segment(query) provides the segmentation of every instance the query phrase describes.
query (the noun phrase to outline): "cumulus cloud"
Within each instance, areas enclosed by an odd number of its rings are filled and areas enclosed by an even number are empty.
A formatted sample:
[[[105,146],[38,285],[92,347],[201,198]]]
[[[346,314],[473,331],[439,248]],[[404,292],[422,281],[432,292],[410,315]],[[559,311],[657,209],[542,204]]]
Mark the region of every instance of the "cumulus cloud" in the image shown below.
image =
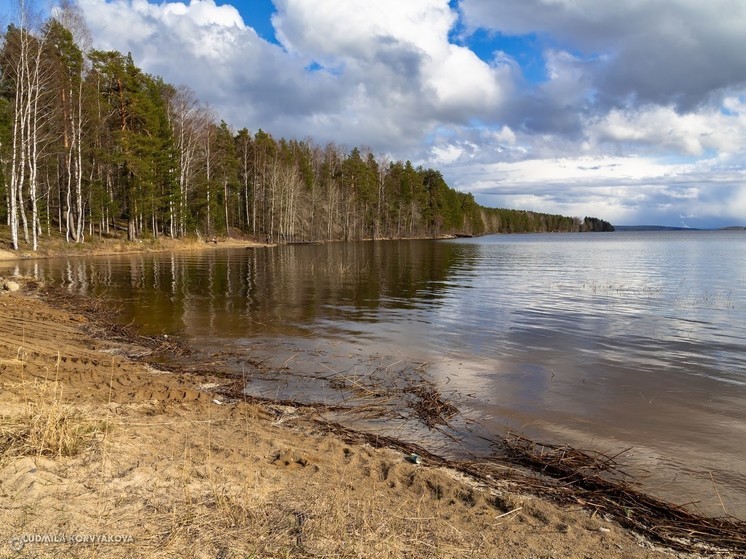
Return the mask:
[[[79,4],[92,30],[97,48],[132,52],[136,62],[148,72],[162,76],[172,83],[189,85],[201,99],[215,106],[223,117],[237,125],[261,125],[264,115],[271,124],[275,114],[311,115],[333,109],[343,94],[335,85],[330,77],[322,74],[306,75],[302,62],[286,55],[282,49],[263,40],[251,28],[246,26],[237,10],[229,5],[218,6],[211,0],[193,0],[188,4],[176,2],[155,5],[142,0],[80,0]]]
[[[288,51],[341,72],[350,81],[363,85],[374,100],[383,102],[396,118],[421,118],[425,129],[434,120],[460,122],[476,116],[486,117],[499,109],[511,87],[511,67],[504,64],[487,64],[466,47],[449,42],[449,33],[458,18],[446,0],[414,0],[403,2],[396,0],[329,2],[319,2],[315,0],[276,0],[278,11],[273,20],[280,41]],[[407,108],[407,113],[399,115],[399,106]],[[413,105],[420,107],[419,111],[411,111]]]
[[[715,150],[724,154],[741,149],[746,138],[746,114],[739,111],[738,115],[726,114],[716,107],[706,109],[697,113],[679,114],[670,106],[665,107],[656,105],[624,110],[614,109],[589,124],[589,133],[594,143],[634,143],[648,151],[660,152],[667,150],[687,155],[699,156],[709,150]],[[731,106],[742,105],[739,101],[734,101]]]
[[[510,35],[539,33],[590,58],[603,57],[604,63],[596,75],[595,83],[601,98],[610,103],[625,103],[631,96],[641,101],[666,105],[673,103],[684,109],[690,109],[733,87],[746,85],[746,58],[741,54],[746,48],[746,4],[739,0],[713,0],[709,2],[694,0],[670,0],[662,1],[618,0],[614,2],[600,2],[593,0],[568,0],[560,2],[553,0],[462,0],[461,6],[466,24],[473,28],[484,28]]]

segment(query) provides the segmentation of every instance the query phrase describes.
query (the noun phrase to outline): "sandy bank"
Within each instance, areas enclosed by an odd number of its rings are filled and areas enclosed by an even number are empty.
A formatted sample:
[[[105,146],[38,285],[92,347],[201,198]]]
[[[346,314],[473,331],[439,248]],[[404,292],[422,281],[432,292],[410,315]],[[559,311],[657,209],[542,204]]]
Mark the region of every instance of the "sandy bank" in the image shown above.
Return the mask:
[[[12,260],[16,260],[21,256],[9,250],[0,249],[0,261]]]
[[[185,251],[200,251],[221,248],[265,247],[270,245],[246,239],[223,237],[205,240],[193,238],[172,239],[165,237],[157,239],[130,241],[111,238],[99,239],[95,237],[83,243],[66,243],[63,239],[55,238],[51,239],[45,238],[41,243],[39,250],[33,251],[23,248],[17,252],[0,247],[0,261],[5,261],[23,259],[48,258],[64,256],[128,254],[150,252]]]
[[[656,548],[612,522],[578,507],[568,509],[522,493],[513,483],[496,483],[488,488],[448,468],[411,464],[401,450],[349,443],[315,423],[313,410],[228,400],[218,392],[227,379],[219,376],[178,374],[155,370],[127,355],[148,353],[148,348],[115,343],[84,316],[47,305],[28,284],[22,292],[0,295],[0,556],[79,557],[331,557],[650,558],[684,556]]]

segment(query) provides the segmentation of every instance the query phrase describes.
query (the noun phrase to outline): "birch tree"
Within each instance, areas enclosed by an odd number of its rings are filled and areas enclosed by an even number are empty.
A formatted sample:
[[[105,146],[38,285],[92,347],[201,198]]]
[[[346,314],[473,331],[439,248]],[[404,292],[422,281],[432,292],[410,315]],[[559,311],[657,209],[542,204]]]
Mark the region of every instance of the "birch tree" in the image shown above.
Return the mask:
[[[44,106],[44,99],[50,77],[44,70],[42,63],[45,41],[44,33],[32,31],[32,18],[29,7],[25,0],[17,0],[18,26],[11,25],[5,36],[2,55],[3,80],[9,85],[12,99],[10,148],[8,180],[8,222],[10,229],[12,246],[15,251],[20,249],[19,229],[22,222],[25,243],[30,242],[34,251],[38,248],[39,221],[38,200],[38,168],[43,146],[42,126],[43,118],[40,112]],[[26,210],[26,193],[31,207],[31,234],[29,237],[29,222]]]
[[[185,236],[187,232],[189,215],[188,207],[190,195],[193,189],[197,168],[197,155],[200,139],[200,129],[204,120],[200,103],[193,91],[183,86],[175,90],[168,104],[169,121],[171,125],[178,159],[177,175],[178,193],[176,200],[172,200],[170,207],[172,228],[171,235]]]

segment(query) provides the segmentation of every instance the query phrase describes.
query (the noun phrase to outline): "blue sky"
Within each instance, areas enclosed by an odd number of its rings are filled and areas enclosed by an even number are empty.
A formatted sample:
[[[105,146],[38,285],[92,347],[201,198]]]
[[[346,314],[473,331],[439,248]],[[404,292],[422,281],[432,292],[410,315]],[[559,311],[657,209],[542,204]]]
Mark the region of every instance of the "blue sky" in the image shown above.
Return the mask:
[[[276,11],[274,5],[271,0],[247,0],[230,2],[220,1],[215,2],[218,6],[226,4],[231,5],[237,8],[246,24],[254,29],[260,37],[269,42],[279,44],[276,38],[274,28],[271,21],[271,17]]]
[[[529,209],[581,216],[592,215],[620,224],[657,224],[698,227],[746,225],[746,35],[746,3],[741,0],[621,0],[406,0],[194,0],[182,2],[135,0],[78,0],[97,47],[131,51],[140,66],[176,85],[185,84],[235,128],[263,129],[280,136],[371,147],[374,152],[440,169],[451,186],[471,192],[485,205]]]

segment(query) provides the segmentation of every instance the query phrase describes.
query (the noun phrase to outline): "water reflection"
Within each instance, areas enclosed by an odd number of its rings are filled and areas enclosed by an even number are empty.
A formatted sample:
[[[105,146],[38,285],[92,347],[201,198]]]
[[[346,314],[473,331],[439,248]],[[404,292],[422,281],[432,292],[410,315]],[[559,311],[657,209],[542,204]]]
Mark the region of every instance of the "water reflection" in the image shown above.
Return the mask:
[[[423,306],[436,306],[452,287],[452,269],[457,263],[462,274],[470,273],[469,262],[478,251],[477,247],[414,241],[410,242],[338,243],[309,247],[295,246],[195,253],[141,254],[37,261],[30,267],[19,268],[18,272],[63,286],[72,292],[104,298],[121,304],[122,321],[133,322],[146,334],[216,334],[240,337],[271,333],[308,332],[318,320],[378,322],[386,313]]]

